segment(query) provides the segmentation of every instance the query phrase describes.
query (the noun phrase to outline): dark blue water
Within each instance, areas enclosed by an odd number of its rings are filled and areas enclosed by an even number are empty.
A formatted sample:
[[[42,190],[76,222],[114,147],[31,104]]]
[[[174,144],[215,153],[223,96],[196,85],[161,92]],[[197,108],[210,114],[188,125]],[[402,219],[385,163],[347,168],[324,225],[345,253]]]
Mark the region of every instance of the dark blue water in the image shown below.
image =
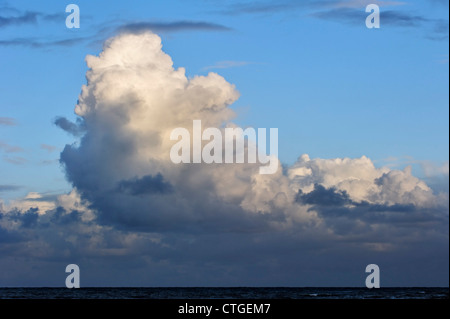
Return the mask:
[[[59,288],[0,288],[0,299],[98,299],[449,299],[449,288],[381,288],[377,289],[357,288],[81,288],[77,289]]]

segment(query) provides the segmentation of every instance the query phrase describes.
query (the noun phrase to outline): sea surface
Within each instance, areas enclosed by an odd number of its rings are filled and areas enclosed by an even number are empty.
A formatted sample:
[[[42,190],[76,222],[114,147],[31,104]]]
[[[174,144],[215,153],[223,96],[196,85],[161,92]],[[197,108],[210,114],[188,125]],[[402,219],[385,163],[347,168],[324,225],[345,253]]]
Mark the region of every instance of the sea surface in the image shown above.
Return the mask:
[[[449,288],[381,288],[377,289],[359,288],[250,288],[243,287],[239,288],[90,288],[82,288],[77,289],[59,288],[0,288],[0,299],[449,299]]]

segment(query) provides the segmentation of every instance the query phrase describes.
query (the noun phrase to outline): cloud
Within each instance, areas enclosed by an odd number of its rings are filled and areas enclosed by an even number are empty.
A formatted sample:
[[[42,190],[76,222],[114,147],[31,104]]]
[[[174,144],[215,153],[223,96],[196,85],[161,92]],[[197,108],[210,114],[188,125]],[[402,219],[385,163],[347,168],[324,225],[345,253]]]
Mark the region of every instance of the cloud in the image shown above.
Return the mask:
[[[42,144],[41,143],[40,148],[45,150],[51,153],[52,152],[56,150],[57,148],[54,146],[46,144]]]
[[[0,46],[23,46],[33,48],[61,47],[66,47],[76,45],[84,42],[90,39],[90,37],[70,37],[72,38],[49,41],[41,41],[35,38],[17,38],[5,40],[0,40]]]
[[[259,175],[259,164],[173,164],[170,159],[170,133],[174,128],[183,127],[192,132],[192,120],[201,119],[203,127],[233,127],[234,112],[229,106],[240,97],[235,86],[216,73],[187,78],[183,67],[174,68],[172,58],[162,51],[161,39],[157,35],[147,32],[139,34],[121,34],[107,41],[99,56],[87,56],[88,72],[75,109],[78,119],[75,123],[59,117],[56,122],[64,130],[78,136],[75,144],[65,146],[60,156],[67,178],[74,188],[71,193],[58,196],[30,193],[24,198],[0,206],[0,236],[3,240],[0,253],[0,281],[18,286],[22,282],[44,282],[48,285],[62,285],[55,275],[69,263],[77,263],[82,267],[86,285],[167,286],[280,285],[293,286],[362,286],[365,265],[376,261],[383,270],[385,285],[448,285],[448,198],[435,193],[424,181],[413,176],[411,169],[397,170],[386,167],[377,168],[368,157],[323,159],[303,155],[292,165],[271,175]],[[424,280],[422,273],[433,274]],[[35,267],[36,271],[27,271],[27,267]]]
[[[325,0],[312,0],[298,1],[293,0],[289,1],[245,1],[229,2],[225,5],[221,2],[222,8],[215,12],[228,15],[255,14],[259,15],[263,14],[266,15],[280,13],[291,13],[294,11],[301,11],[305,12],[312,11],[333,9],[340,8],[364,8],[369,4],[376,4],[382,7],[404,5],[406,2],[396,1],[359,0],[345,0],[341,1]]]
[[[54,159],[52,160],[43,160],[38,163],[41,165],[52,165],[59,162],[59,159]]]
[[[22,227],[27,228],[29,228],[35,226],[38,220],[38,215],[37,213],[38,209],[36,208],[30,208],[29,210],[23,213],[21,217]]]
[[[27,284],[57,286],[64,282],[64,275],[55,277],[55,273],[63,272],[67,264],[75,262],[82,267],[84,286],[142,286],[155,285],[210,286],[227,285],[268,286],[276,284],[287,286],[329,286],[350,285],[361,286],[364,279],[363,270],[367,264],[376,260],[383,271],[383,282],[387,285],[405,285],[402,276],[408,284],[442,285],[448,278],[448,227],[448,215],[438,216],[438,212],[416,211],[411,205],[373,206],[365,203],[351,207],[318,203],[310,208],[317,210],[325,222],[319,227],[279,231],[218,233],[204,232],[189,233],[181,232],[158,233],[152,232],[131,232],[115,227],[100,225],[96,222],[96,214],[88,208],[89,204],[81,199],[75,190],[68,194],[55,197],[54,208],[45,210],[39,203],[34,207],[19,210],[12,206],[0,208],[0,235],[2,250],[0,261],[3,270],[9,270],[0,274],[0,280],[10,286]],[[432,270],[434,275],[424,280],[420,273]],[[332,230],[334,235],[330,237],[326,230]],[[37,193],[28,197],[40,197]],[[30,272],[25,265],[34,269]]]
[[[0,184],[0,192],[5,192],[14,191],[18,190],[22,188],[22,186],[14,185],[8,185]]]
[[[410,227],[414,228],[422,223],[433,225],[434,229],[439,229],[444,235],[447,230],[448,216],[441,207],[446,207],[443,201],[442,206],[436,205],[437,206],[418,207],[411,203],[403,204],[387,204],[372,203],[365,201],[360,202],[351,200],[349,195],[344,191],[340,191],[333,187],[327,188],[321,185],[316,184],[312,192],[304,194],[300,189],[296,199],[298,203],[314,205],[310,209],[319,212],[319,216],[323,216],[324,221],[332,228],[340,227],[339,231],[340,235],[344,232],[343,225],[346,225],[345,232],[355,235],[355,230],[359,228],[365,231],[373,231],[376,227],[397,228],[397,230]],[[387,237],[389,233],[382,234]],[[338,223],[335,219],[339,219]]]
[[[64,117],[57,117],[54,121],[53,123],[68,133],[75,136],[80,136],[84,133],[84,129],[83,124],[80,120],[81,119],[77,119],[77,123],[74,123],[70,121]]]
[[[348,8],[338,8],[330,10],[318,12],[314,14],[315,17],[326,20],[337,21],[353,24],[361,24],[361,20],[364,22],[368,14],[363,10]],[[382,20],[382,24],[403,27],[418,27],[425,23],[432,21],[420,15],[414,15],[409,13],[390,10],[385,10],[380,13]]]
[[[7,153],[14,153],[21,152],[24,150],[20,147],[11,145],[4,142],[0,141],[0,149]]]
[[[118,184],[117,191],[119,192],[128,193],[132,195],[142,195],[154,193],[164,193],[172,191],[172,186],[166,182],[164,180],[163,176],[159,173],[155,176],[147,175],[140,178],[135,178],[133,179],[120,181]]]
[[[39,20],[49,21],[54,22],[64,22],[66,17],[64,13],[65,12],[50,14],[34,11],[22,11],[16,8],[5,6],[1,8],[2,14],[0,17],[0,28],[5,27],[12,26],[27,25],[31,24],[34,25],[38,24]]]
[[[193,119],[201,119],[204,126],[219,127],[230,124],[229,120],[236,114],[227,106],[237,99],[238,93],[233,86],[215,73],[188,79],[183,68],[173,69],[171,58],[162,51],[160,38],[154,34],[147,33],[140,35],[121,34],[107,43],[100,57],[88,56],[87,61],[89,67],[88,84],[83,87],[76,110],[86,130],[78,146],[67,145],[61,155],[61,161],[66,170],[67,177],[100,214],[100,220],[109,223],[152,229],[166,229],[174,226],[173,220],[177,219],[181,222],[175,227],[196,228],[230,228],[235,220],[248,218],[253,227],[266,227],[261,220],[252,220],[249,214],[268,210],[288,200],[281,189],[273,194],[263,188],[264,184],[287,188],[287,182],[274,180],[252,176],[258,173],[258,165],[245,165],[212,167],[175,165],[171,162],[169,154],[173,144],[168,136],[175,127],[192,127]],[[112,186],[117,184],[122,193],[110,197]],[[264,218],[278,220],[281,214],[275,214]],[[251,178],[258,192],[251,192]],[[139,193],[150,190],[146,196],[134,196]],[[133,86],[123,85],[122,79],[126,79]],[[197,223],[199,218],[205,219],[202,225]],[[258,202],[261,196],[266,199],[262,204]],[[141,69],[144,73],[136,73],[135,69]],[[167,185],[173,185],[170,193]],[[228,181],[222,180],[228,174]],[[89,158],[89,164],[84,162]]]
[[[0,28],[1,28],[13,25],[32,24],[36,24],[39,13],[27,11],[26,13],[20,14],[16,16],[0,16]]]
[[[41,18],[46,21],[57,22],[65,21],[67,13],[60,12],[62,13],[46,14],[40,14]],[[85,15],[84,18],[87,18]]]
[[[54,209],[56,204],[55,201],[56,197],[51,195],[50,196],[46,196],[36,192],[29,192],[23,199],[19,200],[12,200],[6,208],[10,210],[16,209],[18,211],[27,211],[37,208],[35,211],[37,213],[44,213],[48,210]]]
[[[232,31],[231,28],[219,24],[203,21],[189,21],[179,20],[181,21],[161,22],[126,22],[119,26],[115,22],[107,22],[95,32],[89,35],[76,37],[65,38],[61,38],[53,40],[44,40],[34,37],[20,37],[5,39],[0,39],[0,46],[22,46],[37,49],[53,47],[67,47],[94,42],[103,41],[107,36],[119,33],[125,33],[138,34],[150,31],[164,33],[170,33],[188,31]],[[62,19],[64,20],[64,16],[60,16],[60,14],[44,14],[40,13],[36,15],[43,17],[44,20],[55,21]]]
[[[301,2],[297,2],[291,1],[289,2],[283,1],[275,3],[276,2],[243,2],[233,3],[218,11],[220,13],[228,15],[251,14],[268,14],[290,10],[311,5],[311,1]]]
[[[22,165],[28,162],[29,161],[25,158],[18,156],[5,156],[3,157],[4,161],[5,161],[11,164],[18,165]]]
[[[7,162],[11,164],[18,165],[22,165],[28,162],[29,161],[25,158],[20,156],[4,156],[3,159],[6,163]]]
[[[17,121],[13,118],[7,117],[0,117],[0,125],[9,126],[15,126],[17,125]]]
[[[103,41],[106,35],[110,35],[120,33],[133,33],[138,34],[144,32],[150,31],[162,33],[168,33],[188,31],[231,31],[232,29],[220,24],[204,21],[194,21],[181,20],[167,22],[163,21],[155,22],[150,21],[138,22],[126,22],[118,27],[116,21],[104,23],[104,25],[92,34],[80,37],[58,38],[51,40],[45,40],[35,37],[20,37],[0,39],[0,46],[19,46],[37,49],[55,47],[68,47],[76,45],[85,44],[91,41]],[[43,22],[64,22],[66,17],[64,13],[59,13],[49,14],[41,12],[30,11],[24,12],[12,7],[2,7],[3,14],[0,18],[0,28],[4,27],[13,26],[35,24]],[[85,20],[88,17],[84,16]]]
[[[349,196],[346,191],[338,191],[336,188],[332,187],[328,189],[323,186],[319,184],[314,184],[314,190],[306,194],[300,189],[295,200],[303,204],[315,205],[328,206],[343,206],[351,203]]]
[[[443,40],[448,39],[448,20],[428,18],[422,15],[405,11],[387,10],[382,10],[380,13],[380,20],[381,25],[396,27],[424,29],[426,33],[426,38],[433,40]],[[368,14],[363,10],[347,7],[335,8],[328,10],[319,11],[312,14],[312,16],[323,20],[340,22],[353,25],[363,25],[364,22]]]
[[[350,0],[336,1],[325,1],[283,1],[279,2],[267,1],[252,1],[230,2],[215,12],[220,14],[233,15],[249,14],[256,15],[268,15],[280,13],[284,13],[301,12],[305,14],[319,19],[338,22],[353,25],[363,26],[368,13],[364,10],[368,4],[377,4],[381,9],[381,21],[382,25],[402,28],[419,28],[425,30],[425,38],[440,41],[448,39],[448,19],[439,19],[431,18],[421,14],[416,14],[399,8],[406,8],[407,2],[403,1]],[[440,0],[436,0],[436,3],[440,3]]]
[[[19,153],[24,151],[24,149],[18,146],[11,145],[7,143],[0,141],[0,151],[2,151],[8,154],[15,153]],[[28,161],[24,158],[19,156],[13,156],[7,155],[2,158],[6,161],[6,162],[17,165],[21,165],[27,162]]]
[[[144,33],[149,31],[156,32],[169,32],[192,31],[229,31],[232,29],[219,24],[201,21],[174,21],[172,22],[148,22],[128,23],[121,26],[117,29],[119,33],[128,33],[137,34]]]
[[[412,176],[410,170],[399,171],[386,168],[375,168],[369,158],[351,159],[310,159],[306,154],[286,172],[267,176],[258,175],[257,165],[176,165],[171,162],[169,154],[172,143],[169,138],[170,132],[177,127],[191,128],[193,119],[201,119],[205,127],[233,126],[231,121],[235,114],[228,106],[237,99],[238,93],[233,86],[215,73],[188,79],[183,68],[174,69],[172,59],[161,50],[160,38],[150,32],[138,35],[122,34],[107,42],[103,51],[98,57],[88,56],[86,60],[90,69],[87,74],[88,83],[83,87],[75,112],[80,118],[77,124],[58,123],[67,131],[78,131],[77,125],[82,125],[85,131],[78,145],[67,145],[61,155],[68,179],[99,214],[99,220],[107,224],[144,228],[155,230],[173,227],[173,220],[183,220],[181,227],[197,229],[199,218],[203,220],[203,227],[225,229],[238,218],[249,221],[249,227],[266,228],[289,227],[294,223],[320,223],[320,218],[303,206],[294,203],[299,189],[306,194],[314,190],[317,185],[343,192],[353,201],[384,205],[409,204],[420,207],[432,206],[435,200],[432,190],[422,181]]]

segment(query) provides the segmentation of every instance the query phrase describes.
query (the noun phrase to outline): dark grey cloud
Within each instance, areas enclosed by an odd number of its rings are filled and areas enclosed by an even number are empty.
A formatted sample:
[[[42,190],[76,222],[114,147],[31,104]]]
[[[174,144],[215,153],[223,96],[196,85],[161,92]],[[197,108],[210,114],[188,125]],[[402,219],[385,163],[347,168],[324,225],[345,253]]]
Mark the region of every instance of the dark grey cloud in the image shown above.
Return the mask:
[[[22,214],[21,215],[22,226],[25,228],[30,228],[36,225],[38,220],[38,208],[30,208],[29,210]]]
[[[144,176],[140,178],[136,177],[132,179],[120,181],[118,184],[117,191],[127,193],[133,195],[142,195],[156,193],[168,193],[173,191],[173,188],[171,184],[164,180],[163,175],[159,173],[154,176],[150,175]]]
[[[58,207],[44,212],[34,208],[22,212],[18,210],[0,211],[0,264],[1,268],[0,279],[5,285],[12,286],[62,286],[64,282],[64,269],[67,264],[76,263],[81,267],[83,286],[270,286],[276,284],[282,286],[364,286],[365,266],[375,261],[382,269],[384,286],[445,286],[448,281],[448,234],[442,233],[431,225],[426,228],[414,226],[407,232],[397,226],[394,233],[379,225],[375,228],[368,227],[359,229],[350,236],[330,236],[314,228],[294,228],[290,230],[278,231],[267,229],[254,232],[189,232],[183,231],[159,233],[139,232],[98,225],[95,220],[82,220],[83,212]],[[334,230],[348,226],[345,221],[336,220],[336,216],[328,216],[336,224]],[[379,245],[381,249],[370,249],[373,244]],[[322,206],[331,210],[331,206]],[[322,194],[324,190],[317,188]]]
[[[406,228],[407,229],[419,227],[433,229],[443,234],[448,233],[449,216],[448,215],[448,206],[424,207],[420,207],[410,204],[375,204],[364,201],[358,202],[351,200],[346,191],[340,191],[334,188],[326,188],[321,185],[315,185],[314,191],[306,194],[299,190],[296,199],[297,203],[312,205],[310,210],[318,213],[329,226],[332,229],[338,234],[342,235],[347,234],[362,234],[369,235],[374,232],[373,227],[384,227],[386,231],[385,237],[389,233],[388,229],[399,231]]]
[[[11,231],[7,229],[5,229],[0,226],[0,243],[2,243],[3,247],[10,244],[20,242],[22,236],[18,233],[14,231]],[[0,218],[1,220],[2,216],[0,213]],[[0,258],[1,260],[1,256]]]
[[[67,118],[63,117],[57,117],[54,121],[53,123],[68,133],[73,135],[76,136],[81,136],[84,132],[85,131],[83,122],[79,119],[78,118],[76,123],[69,121]]]
[[[171,32],[190,31],[231,31],[231,29],[225,26],[218,24],[209,22],[199,21],[174,21],[172,22],[148,22],[128,23],[121,26],[117,28],[117,32],[132,33],[138,34],[144,32],[151,31],[157,33]]]
[[[67,225],[71,224],[82,223],[81,217],[81,213],[80,212],[76,210],[68,211],[64,208],[60,206],[54,210],[49,218],[49,222],[59,225]]]
[[[327,189],[323,186],[319,184],[315,184],[314,190],[306,194],[299,190],[296,197],[296,201],[304,204],[314,205],[329,206],[340,206],[352,203],[349,196],[345,191],[340,191],[333,187]]]
[[[50,210],[42,211],[37,207],[32,207],[25,211],[21,211],[18,209],[13,209],[10,211],[3,214],[2,217],[18,223],[20,226],[17,230],[19,233],[22,228],[29,229],[46,229],[53,226],[57,227],[57,226],[73,224],[83,224],[80,218],[80,212],[76,210],[69,211],[59,205],[57,208]]]

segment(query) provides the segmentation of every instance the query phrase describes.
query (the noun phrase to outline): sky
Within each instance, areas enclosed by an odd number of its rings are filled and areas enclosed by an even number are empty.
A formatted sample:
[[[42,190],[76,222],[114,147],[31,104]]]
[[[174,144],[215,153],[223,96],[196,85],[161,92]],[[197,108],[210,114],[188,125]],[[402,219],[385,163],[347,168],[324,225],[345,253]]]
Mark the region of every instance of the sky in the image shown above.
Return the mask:
[[[380,266],[382,286],[449,286],[449,147],[448,1],[436,0],[394,1],[357,0],[255,1],[217,1],[213,0],[106,2],[0,1],[0,286],[64,286],[66,264],[80,265],[82,286],[365,286],[365,266],[374,263]],[[175,164],[170,161],[170,132],[176,127],[192,128],[192,121],[198,119],[207,127],[278,128],[278,157],[280,169],[273,175],[260,175],[255,164]],[[374,3],[380,7],[380,29],[367,29],[365,6]],[[80,7],[80,28],[67,28],[65,7],[72,2]]]

